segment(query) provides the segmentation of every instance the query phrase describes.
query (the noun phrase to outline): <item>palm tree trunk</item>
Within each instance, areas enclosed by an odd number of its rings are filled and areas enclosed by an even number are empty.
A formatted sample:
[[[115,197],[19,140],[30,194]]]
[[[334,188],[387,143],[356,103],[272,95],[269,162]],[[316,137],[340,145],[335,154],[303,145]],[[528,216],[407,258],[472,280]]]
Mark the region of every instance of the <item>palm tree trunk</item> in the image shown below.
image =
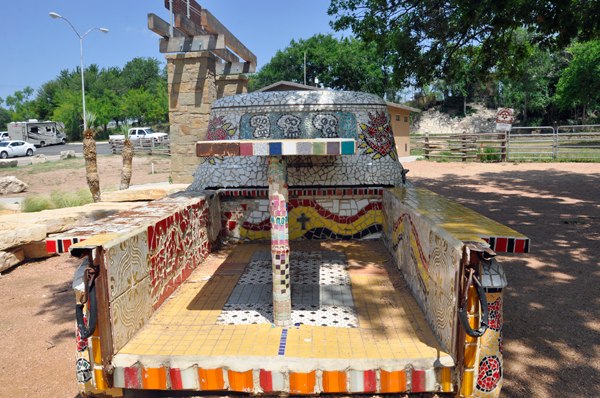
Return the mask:
[[[83,145],[83,149],[86,167],[86,175],[87,183],[93,198],[94,202],[101,202],[101,197],[99,185],[99,178],[97,164],[97,155],[96,144],[94,138],[95,133],[90,128],[84,132]]]
[[[130,140],[126,139],[124,142],[122,155],[123,159],[123,167],[121,175],[121,181],[120,190],[125,190],[129,188],[130,183],[132,175],[132,160],[134,152],[133,150],[133,146]]]

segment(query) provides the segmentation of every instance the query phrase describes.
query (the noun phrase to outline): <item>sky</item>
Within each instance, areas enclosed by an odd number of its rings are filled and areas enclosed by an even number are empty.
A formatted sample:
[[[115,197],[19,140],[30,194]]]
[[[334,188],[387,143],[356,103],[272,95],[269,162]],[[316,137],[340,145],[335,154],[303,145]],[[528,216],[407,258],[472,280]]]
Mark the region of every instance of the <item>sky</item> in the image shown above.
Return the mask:
[[[61,19],[52,19],[48,13],[54,12],[69,20],[81,35],[93,27],[110,29],[108,35],[94,29],[83,40],[83,53],[84,67],[94,63],[101,67],[122,66],[135,57],[154,57],[164,62],[164,54],[159,53],[159,36],[147,28],[147,14],[152,12],[168,22],[169,12],[164,6],[164,0],[15,0],[3,2],[0,32],[3,38],[0,42],[0,99],[30,85],[35,91],[44,83],[56,77],[62,69],[72,70],[80,64],[79,39],[69,24]],[[333,33],[337,37],[341,37],[329,25],[330,18],[327,14],[329,0],[226,0],[196,0],[200,5],[208,10],[258,58],[258,68],[268,62],[277,51],[286,47],[292,39],[306,39],[317,33]]]

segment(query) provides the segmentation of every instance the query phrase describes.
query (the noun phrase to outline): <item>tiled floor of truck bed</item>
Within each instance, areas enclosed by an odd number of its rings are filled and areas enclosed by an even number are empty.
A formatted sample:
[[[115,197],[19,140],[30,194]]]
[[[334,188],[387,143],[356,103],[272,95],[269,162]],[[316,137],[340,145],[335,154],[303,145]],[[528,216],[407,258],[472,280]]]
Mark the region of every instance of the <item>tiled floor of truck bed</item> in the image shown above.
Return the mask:
[[[383,245],[377,241],[361,242],[302,242],[292,245],[292,281],[294,326],[287,328],[276,328],[271,325],[272,311],[269,280],[270,254],[268,245],[248,244],[231,246],[211,255],[167,301],[148,323],[119,353],[146,356],[281,356],[303,358],[337,358],[341,359],[376,358],[437,358],[449,356],[441,348],[401,276],[385,255]]]

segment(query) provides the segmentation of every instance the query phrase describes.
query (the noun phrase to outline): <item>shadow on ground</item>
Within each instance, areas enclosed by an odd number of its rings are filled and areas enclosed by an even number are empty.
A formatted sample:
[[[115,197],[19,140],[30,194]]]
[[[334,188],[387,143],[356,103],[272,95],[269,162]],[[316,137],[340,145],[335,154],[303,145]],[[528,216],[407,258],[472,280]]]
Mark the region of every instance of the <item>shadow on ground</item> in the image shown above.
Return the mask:
[[[544,171],[514,171],[481,173],[472,177],[447,174],[442,179],[412,178],[414,183],[460,203],[531,238],[531,253],[527,255],[513,254],[504,255],[499,258],[508,276],[509,284],[505,294],[504,323],[505,370],[502,397],[600,397],[600,298],[597,293],[600,282],[600,206],[598,200],[600,177],[596,174],[587,175],[549,169]]]

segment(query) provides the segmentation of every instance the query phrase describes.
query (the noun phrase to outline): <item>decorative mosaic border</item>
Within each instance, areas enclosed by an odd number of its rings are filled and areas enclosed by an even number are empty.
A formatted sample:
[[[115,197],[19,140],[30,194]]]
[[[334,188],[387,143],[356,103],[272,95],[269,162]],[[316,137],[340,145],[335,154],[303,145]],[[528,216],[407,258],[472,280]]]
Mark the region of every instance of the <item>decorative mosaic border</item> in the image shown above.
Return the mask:
[[[254,369],[243,372],[238,372],[221,368],[211,369],[204,369],[195,365],[185,368],[178,368],[166,366],[158,368],[146,367],[141,364],[129,367],[116,366],[114,372],[114,384],[115,388],[167,390],[232,391],[250,393],[287,392],[292,394],[307,395],[323,393],[379,393],[454,392],[453,368],[438,368],[423,370],[415,370],[411,369],[392,371],[378,369],[359,371],[355,370],[341,371],[314,371],[307,373],[286,373],[261,369]]]
[[[46,239],[46,249],[48,253],[66,253],[69,251],[69,247],[73,245],[86,240],[85,238],[70,238],[66,239]]]
[[[530,253],[530,239],[524,239],[505,237],[501,237],[482,237],[482,239],[488,243],[493,251],[500,253]]]
[[[343,188],[321,189],[297,189],[291,188],[289,191],[289,197],[314,196],[321,196],[325,197],[330,196],[340,196],[367,195],[382,196],[383,194],[384,188]],[[220,189],[218,191],[220,196],[241,197],[268,197],[268,189]]]
[[[201,157],[224,156],[269,156],[292,155],[316,155],[321,156],[330,155],[354,155],[356,152],[356,141],[352,139],[318,139],[316,140],[272,140],[250,141],[229,140],[211,141],[201,141],[196,144],[196,156]]]

